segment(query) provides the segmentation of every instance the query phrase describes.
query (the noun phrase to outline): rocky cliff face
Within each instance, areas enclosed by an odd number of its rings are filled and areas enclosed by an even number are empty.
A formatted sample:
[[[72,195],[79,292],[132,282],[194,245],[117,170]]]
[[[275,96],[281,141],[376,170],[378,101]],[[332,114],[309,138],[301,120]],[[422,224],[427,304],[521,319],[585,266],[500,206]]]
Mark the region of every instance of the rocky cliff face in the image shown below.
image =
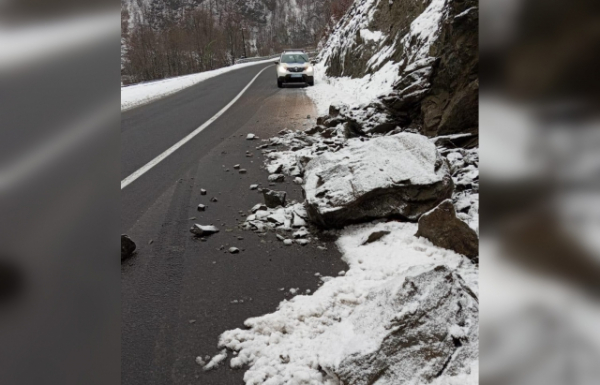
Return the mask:
[[[431,137],[460,133],[476,133],[478,124],[477,104],[478,100],[478,0],[409,0],[397,1],[375,0],[357,0],[322,48],[321,58],[324,62],[329,76],[341,76],[362,77],[377,71],[388,61],[399,63],[399,76],[391,93],[380,98],[380,109],[384,109],[390,121],[403,121],[403,128],[411,128]]]

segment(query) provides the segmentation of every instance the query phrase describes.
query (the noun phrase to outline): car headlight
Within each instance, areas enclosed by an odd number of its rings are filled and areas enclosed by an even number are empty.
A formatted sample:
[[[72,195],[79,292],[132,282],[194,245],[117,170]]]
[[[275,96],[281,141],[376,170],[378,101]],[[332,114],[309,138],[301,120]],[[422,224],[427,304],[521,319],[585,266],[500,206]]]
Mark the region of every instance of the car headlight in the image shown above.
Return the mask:
[[[280,70],[285,71],[287,70],[287,66],[285,65],[280,65],[279,68]]]
[[[309,72],[313,71],[313,66],[309,66],[311,65],[308,66],[304,69]]]

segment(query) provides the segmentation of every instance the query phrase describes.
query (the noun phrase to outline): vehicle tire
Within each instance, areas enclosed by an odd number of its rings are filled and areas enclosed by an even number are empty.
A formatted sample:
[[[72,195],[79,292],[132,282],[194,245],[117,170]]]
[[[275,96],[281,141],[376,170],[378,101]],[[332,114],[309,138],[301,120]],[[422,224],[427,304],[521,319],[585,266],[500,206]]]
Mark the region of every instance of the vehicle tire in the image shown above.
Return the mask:
[[[278,79],[277,82],[278,89],[279,88],[283,88],[283,83],[282,81]]]
[[[308,85],[310,86],[314,86],[314,80],[312,81],[308,81]]]

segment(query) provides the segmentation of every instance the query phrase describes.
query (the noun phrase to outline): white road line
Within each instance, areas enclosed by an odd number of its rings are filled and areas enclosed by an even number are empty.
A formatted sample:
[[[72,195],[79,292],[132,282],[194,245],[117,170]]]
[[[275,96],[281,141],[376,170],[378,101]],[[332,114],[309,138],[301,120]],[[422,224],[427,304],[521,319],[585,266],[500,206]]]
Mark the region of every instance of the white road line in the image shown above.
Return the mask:
[[[267,69],[272,67],[269,66],[260,71],[237,96],[228,104],[210,119],[203,124],[171,147],[162,153],[139,169],[121,181],[121,189],[123,189],[147,172],[177,150],[196,136],[227,111],[247,90],[262,73]]]

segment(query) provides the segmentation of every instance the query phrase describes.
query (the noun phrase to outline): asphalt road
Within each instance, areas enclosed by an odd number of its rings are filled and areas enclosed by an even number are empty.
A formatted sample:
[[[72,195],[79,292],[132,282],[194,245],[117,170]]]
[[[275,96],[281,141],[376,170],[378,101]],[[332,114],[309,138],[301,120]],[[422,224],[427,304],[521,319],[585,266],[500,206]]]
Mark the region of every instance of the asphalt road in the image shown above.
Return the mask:
[[[122,263],[122,342],[121,347],[122,385],[209,384],[243,384],[243,371],[224,366],[206,373],[195,362],[195,356],[216,355],[218,338],[223,331],[243,326],[244,319],[272,312],[283,299],[290,298],[289,288],[317,290],[319,281],[315,274],[334,275],[346,268],[331,238],[305,246],[285,246],[271,233],[264,237],[236,228],[252,206],[263,201],[261,194],[248,188],[255,182],[267,188],[267,176],[258,142],[244,139],[249,132],[264,138],[274,136],[284,128],[296,130],[309,127],[315,120],[315,110],[303,87],[277,89],[274,69],[267,69],[227,112],[197,136],[121,191],[121,229],[135,240],[138,246],[137,254]],[[256,65],[213,78],[164,99],[123,113],[121,120],[121,171],[123,179],[204,123],[234,98],[265,65]],[[188,230],[193,223],[217,225],[222,231],[203,242],[192,237]],[[288,191],[288,200],[301,200],[301,190],[289,180],[271,188]],[[241,254],[229,254],[226,249],[232,245],[242,249]],[[248,173],[239,175],[232,167],[239,163]],[[208,205],[207,210],[201,213],[195,210],[199,202]],[[317,249],[316,245],[327,245],[327,251]],[[247,149],[254,153],[254,157],[245,157]],[[209,191],[204,197],[200,193],[201,187]],[[209,202],[215,196],[219,202]]]

